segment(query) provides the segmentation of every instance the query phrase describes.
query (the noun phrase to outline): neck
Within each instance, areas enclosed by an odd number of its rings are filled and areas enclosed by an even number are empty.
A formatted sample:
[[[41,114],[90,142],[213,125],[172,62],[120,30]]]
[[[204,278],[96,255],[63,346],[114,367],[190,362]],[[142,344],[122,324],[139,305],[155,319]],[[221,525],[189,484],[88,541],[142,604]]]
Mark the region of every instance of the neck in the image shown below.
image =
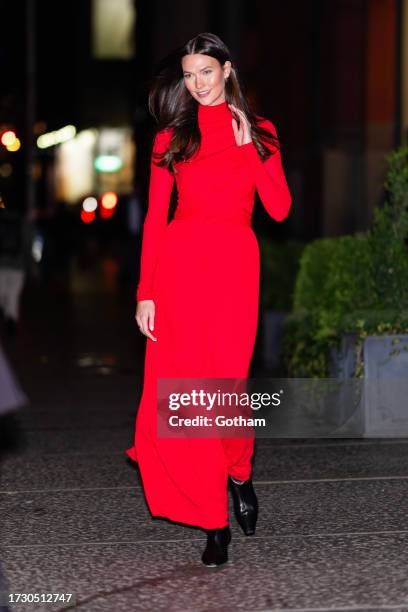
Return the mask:
[[[208,109],[212,109],[223,106],[227,106],[227,103],[225,99],[223,101],[219,102],[218,101],[215,103],[211,105],[209,105],[198,103],[199,108]]]
[[[224,118],[230,114],[227,102],[225,100],[221,102],[213,105],[206,105],[199,103],[198,106],[198,117],[200,122],[204,122],[208,121],[211,122],[220,119]]]

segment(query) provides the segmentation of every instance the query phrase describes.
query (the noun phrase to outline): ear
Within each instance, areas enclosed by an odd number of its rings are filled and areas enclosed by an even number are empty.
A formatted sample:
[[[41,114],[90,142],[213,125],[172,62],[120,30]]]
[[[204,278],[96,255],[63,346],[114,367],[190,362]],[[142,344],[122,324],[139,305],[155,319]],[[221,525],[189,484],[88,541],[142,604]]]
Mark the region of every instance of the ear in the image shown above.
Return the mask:
[[[228,78],[230,74],[232,63],[231,65],[231,61],[227,60],[224,64],[223,66],[224,74],[224,78]]]

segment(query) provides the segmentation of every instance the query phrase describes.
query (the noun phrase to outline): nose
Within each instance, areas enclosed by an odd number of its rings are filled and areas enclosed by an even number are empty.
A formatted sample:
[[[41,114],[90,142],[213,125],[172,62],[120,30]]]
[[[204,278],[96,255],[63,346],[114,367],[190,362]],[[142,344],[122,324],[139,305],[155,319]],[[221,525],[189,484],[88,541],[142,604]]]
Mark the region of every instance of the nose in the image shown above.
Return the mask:
[[[196,77],[196,89],[201,89],[202,85],[202,78],[200,77]]]

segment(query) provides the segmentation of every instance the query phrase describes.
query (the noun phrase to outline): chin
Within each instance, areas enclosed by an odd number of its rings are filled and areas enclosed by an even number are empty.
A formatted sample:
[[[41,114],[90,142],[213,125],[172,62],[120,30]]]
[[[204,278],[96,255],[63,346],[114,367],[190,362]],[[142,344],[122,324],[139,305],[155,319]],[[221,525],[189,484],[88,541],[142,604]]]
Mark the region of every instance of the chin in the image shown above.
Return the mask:
[[[200,103],[207,106],[211,105],[215,103],[218,104],[218,96],[215,96],[214,98],[210,100],[204,99],[198,99],[199,103]]]

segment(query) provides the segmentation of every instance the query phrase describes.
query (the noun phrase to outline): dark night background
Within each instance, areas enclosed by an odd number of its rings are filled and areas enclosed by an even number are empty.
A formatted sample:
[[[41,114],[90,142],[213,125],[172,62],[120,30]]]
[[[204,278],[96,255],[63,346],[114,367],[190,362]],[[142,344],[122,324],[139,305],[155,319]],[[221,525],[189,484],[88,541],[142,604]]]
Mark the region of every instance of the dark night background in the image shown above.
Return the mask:
[[[274,228],[270,222],[268,231],[306,238],[338,234],[366,228],[373,207],[378,201],[383,169],[382,154],[401,141],[405,124],[402,90],[402,36],[401,3],[393,0],[325,0],[274,2],[253,1],[134,2],[133,53],[129,58],[97,58],[93,41],[93,5],[89,0],[60,3],[47,1],[29,2],[2,2],[3,26],[1,41],[2,76],[1,123],[15,127],[22,141],[21,153],[11,155],[1,149],[1,163],[13,163],[13,175],[1,180],[1,193],[8,206],[27,210],[24,171],[28,143],[27,104],[33,87],[32,116],[38,133],[73,124],[78,131],[105,126],[132,127],[138,151],[134,180],[145,193],[148,146],[153,126],[146,109],[147,83],[155,62],[170,50],[200,31],[213,31],[222,37],[230,47],[239,69],[248,95],[257,102],[258,111],[275,121],[281,140],[285,167],[293,194],[295,206],[284,228]],[[35,207],[52,207],[52,192],[47,186],[46,168],[52,164],[53,150],[42,153],[34,146],[34,155],[37,171]],[[32,28],[33,36],[26,34]]]
[[[10,132],[14,144],[0,143],[0,348],[16,378],[22,406],[15,416],[0,418],[0,446],[18,450],[10,462],[4,460],[4,539],[9,548],[2,564],[4,573],[18,590],[74,589],[84,598],[84,610],[137,610],[120,599],[133,584],[135,566],[151,596],[183,575],[198,589],[195,572],[186,568],[185,551],[195,547],[173,527],[152,525],[139,490],[133,491],[138,475],[125,463],[124,451],[132,443],[135,417],[143,381],[145,340],[134,322],[143,219],[146,214],[150,157],[154,123],[147,110],[148,85],[155,66],[162,57],[200,32],[214,32],[225,41],[237,66],[245,92],[258,112],[275,123],[281,143],[282,160],[294,204],[287,219],[277,224],[267,214],[257,196],[252,223],[261,245],[261,294],[258,332],[250,375],[267,376],[282,372],[278,354],[282,322],[290,310],[299,252],[310,241],[365,232],[371,224],[374,210],[384,202],[385,155],[408,140],[408,0],[11,0],[0,0],[0,138]],[[342,540],[350,525],[360,532],[374,530],[383,502],[384,510],[378,529],[393,529],[403,514],[402,504],[407,495],[390,480],[402,469],[406,444],[366,448],[348,462],[347,449],[297,445],[289,461],[286,446],[266,454],[268,440],[260,451],[258,478],[265,484],[273,478],[289,478],[264,490],[266,527],[285,534],[271,549],[261,533],[252,561],[235,556],[234,579],[260,593],[269,583],[268,566],[275,572],[273,587],[259,609],[321,608],[322,602],[342,606],[345,584],[352,584],[361,569],[376,567],[384,552],[383,531],[373,540]],[[245,599],[230,601],[223,581],[210,583],[205,609],[238,609]],[[278,567],[287,552],[285,538],[299,527],[312,534],[335,533],[341,543],[294,540],[287,566]],[[391,587],[382,583],[383,569],[367,586],[368,572],[360,579],[376,603],[386,601]],[[396,538],[388,558],[392,582],[406,564]],[[167,604],[186,596],[178,610],[195,602],[195,596],[172,586],[163,596]],[[387,464],[390,481],[359,484],[357,475],[382,474]],[[346,492],[339,483],[313,481],[328,476],[355,475]],[[92,600],[99,588],[108,592],[108,608]],[[320,559],[315,575],[303,561]],[[355,542],[354,559],[363,556],[355,566],[346,555]],[[10,289],[5,270],[14,270],[14,290]],[[256,583],[248,579],[248,566],[257,567]],[[214,593],[226,602],[223,608],[215,608]],[[301,521],[292,517],[297,507],[306,512]],[[331,574],[322,587],[321,578],[328,567]],[[161,537],[175,545],[156,546]],[[99,164],[118,163],[116,171]],[[359,594],[349,598],[354,610]],[[340,498],[341,516],[334,509]],[[319,597],[310,596],[310,584]],[[179,566],[169,570],[175,558]],[[121,545],[110,551],[111,542]]]

